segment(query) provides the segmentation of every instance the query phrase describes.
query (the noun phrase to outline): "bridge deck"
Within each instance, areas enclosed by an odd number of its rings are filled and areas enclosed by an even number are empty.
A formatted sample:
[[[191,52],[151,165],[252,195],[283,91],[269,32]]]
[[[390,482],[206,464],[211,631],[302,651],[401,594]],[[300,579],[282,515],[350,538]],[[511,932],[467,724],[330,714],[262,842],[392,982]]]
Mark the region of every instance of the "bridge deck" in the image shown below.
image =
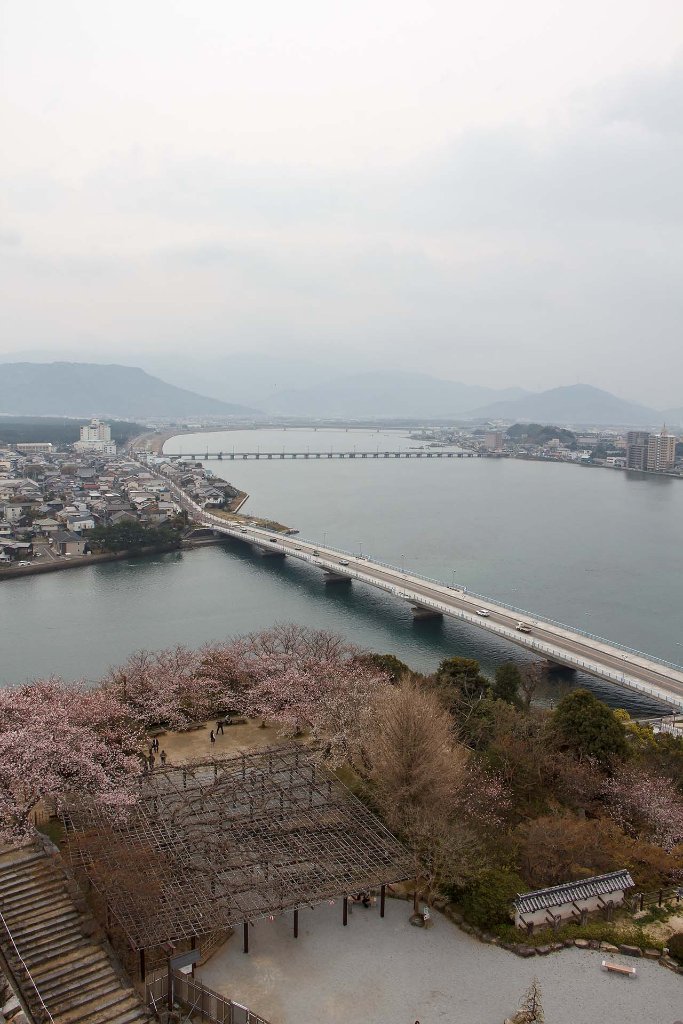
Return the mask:
[[[215,452],[206,450],[202,452],[169,454],[168,458],[175,460],[223,460],[227,461],[250,460],[277,460],[308,459],[312,460],[363,459],[420,459],[424,458],[449,459],[475,458],[482,457],[482,453],[472,451],[418,450],[372,451],[311,451],[301,452],[287,451],[269,452],[265,451],[247,452],[223,451]]]
[[[171,488],[183,506],[199,523],[225,535],[308,562],[324,570],[338,573],[368,584],[425,609],[468,622],[559,664],[574,668],[661,701],[678,710],[683,710],[683,667],[613,643],[604,639],[468,592],[365,557],[254,527],[234,525],[200,508],[172,482]],[[516,627],[521,620],[529,625],[530,632],[520,632]]]

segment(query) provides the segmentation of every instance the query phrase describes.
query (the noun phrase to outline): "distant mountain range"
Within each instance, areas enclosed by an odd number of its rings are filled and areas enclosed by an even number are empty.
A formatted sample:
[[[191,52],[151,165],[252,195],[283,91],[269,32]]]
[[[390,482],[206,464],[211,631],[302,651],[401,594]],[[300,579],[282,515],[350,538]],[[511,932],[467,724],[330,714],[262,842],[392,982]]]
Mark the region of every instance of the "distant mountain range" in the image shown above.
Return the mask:
[[[683,427],[683,407],[679,408],[669,409],[663,411],[663,421],[670,427]]]
[[[232,379],[230,356],[217,359],[211,390],[214,398],[166,382],[137,367],[75,362],[16,362],[0,364],[0,415],[84,417],[94,415],[119,419],[170,419],[204,417],[293,418],[327,420],[446,420],[550,423],[563,426],[607,426],[658,427],[664,422],[675,428],[683,424],[683,409],[659,411],[620,398],[592,386],[580,384],[532,393],[521,388],[495,389],[391,369],[347,375],[328,368],[325,380],[322,366],[254,356],[236,355]],[[171,375],[180,382],[184,379],[179,365]],[[206,365],[201,376],[210,377]]]
[[[72,417],[97,416],[124,419],[144,419],[204,416],[250,416],[255,411],[246,407],[202,396],[191,391],[168,384],[136,367],[85,363],[54,362],[50,363],[0,363],[0,414],[36,416],[51,415]]]
[[[526,395],[515,400],[499,401],[476,409],[470,417],[485,420],[509,420],[517,422],[551,423],[572,426],[661,426],[664,414],[653,409],[617,397],[606,391],[585,384],[578,384],[548,390],[540,393]]]
[[[259,400],[259,407],[272,415],[349,419],[393,418],[410,419],[442,419],[552,423],[571,426],[660,426],[664,416],[662,412],[617,397],[606,391],[587,385],[579,384],[532,393],[521,388],[499,390],[435,378],[427,375],[392,371],[344,376],[306,388],[283,390]],[[672,410],[671,423],[677,419]]]
[[[513,388],[500,390],[435,378],[424,374],[387,370],[343,376],[307,387],[279,391],[263,398],[258,405],[270,415],[349,419],[388,418],[417,419],[460,418],[480,406],[497,401],[518,399],[528,394],[523,388]]]

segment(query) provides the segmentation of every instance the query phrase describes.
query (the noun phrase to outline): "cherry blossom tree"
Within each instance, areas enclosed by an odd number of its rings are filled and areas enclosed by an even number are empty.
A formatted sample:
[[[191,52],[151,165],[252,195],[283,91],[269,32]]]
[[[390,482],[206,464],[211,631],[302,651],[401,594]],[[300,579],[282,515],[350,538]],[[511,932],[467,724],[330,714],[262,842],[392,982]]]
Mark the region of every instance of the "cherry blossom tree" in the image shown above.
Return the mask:
[[[278,723],[285,734],[296,735],[307,729],[320,742],[326,756],[335,763],[350,758],[360,742],[362,716],[375,692],[386,683],[387,677],[380,667],[359,657],[358,649],[337,635],[292,624],[281,624],[270,629],[240,637],[228,644],[204,650],[201,671],[224,685],[224,700],[235,710],[255,718]]]
[[[620,770],[616,775],[605,782],[604,793],[610,815],[626,833],[636,838],[643,838],[661,847],[668,852],[683,842],[683,798],[674,783],[667,776],[659,776],[642,767],[628,766]]]
[[[139,761],[134,754],[135,736],[127,730],[122,707],[108,695],[104,697],[95,690],[89,691],[82,685],[67,685],[55,678],[19,688],[0,691],[0,841],[12,843],[25,840],[33,833],[32,811],[43,800],[60,809],[69,793],[90,794],[114,807],[124,808],[134,802],[132,781],[139,772]]]
[[[191,651],[181,645],[157,652],[137,651],[122,665],[112,670],[102,684],[103,690],[113,694],[127,709],[132,721],[144,731],[157,727],[184,729],[192,722],[205,719],[220,710],[223,689],[216,680],[202,671],[201,652]]]

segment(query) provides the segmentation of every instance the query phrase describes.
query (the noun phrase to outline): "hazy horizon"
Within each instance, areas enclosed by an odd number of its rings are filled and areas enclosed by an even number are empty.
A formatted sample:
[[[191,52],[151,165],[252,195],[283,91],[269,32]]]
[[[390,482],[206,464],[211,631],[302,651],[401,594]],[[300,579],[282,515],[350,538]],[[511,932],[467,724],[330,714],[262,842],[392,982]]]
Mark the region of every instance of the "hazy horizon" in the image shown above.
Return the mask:
[[[178,384],[186,366],[188,388],[220,362],[250,354],[334,374],[391,368],[474,385],[535,391],[581,382],[656,408],[680,406],[682,296],[683,8],[676,0],[579,0],[571,5],[535,0],[484,0],[473,11],[435,0],[425,5],[351,0],[340,9],[298,0],[284,8],[270,0],[239,10],[211,0],[198,7],[184,0],[123,1],[109,8],[79,0],[28,0],[22,5],[0,2],[4,151],[0,216],[0,359],[66,359],[138,366]]]

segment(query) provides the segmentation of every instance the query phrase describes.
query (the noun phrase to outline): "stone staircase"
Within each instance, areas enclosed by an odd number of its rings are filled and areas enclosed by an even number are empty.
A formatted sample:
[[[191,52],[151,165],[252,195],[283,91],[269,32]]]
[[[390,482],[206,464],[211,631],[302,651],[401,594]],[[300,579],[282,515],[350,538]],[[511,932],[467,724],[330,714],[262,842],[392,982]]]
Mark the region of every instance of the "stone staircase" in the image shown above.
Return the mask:
[[[36,1021],[52,1021],[56,1024],[149,1024],[151,1019],[138,996],[107,949],[94,938],[95,929],[75,884],[64,874],[59,859],[31,846],[0,851],[0,948]]]

